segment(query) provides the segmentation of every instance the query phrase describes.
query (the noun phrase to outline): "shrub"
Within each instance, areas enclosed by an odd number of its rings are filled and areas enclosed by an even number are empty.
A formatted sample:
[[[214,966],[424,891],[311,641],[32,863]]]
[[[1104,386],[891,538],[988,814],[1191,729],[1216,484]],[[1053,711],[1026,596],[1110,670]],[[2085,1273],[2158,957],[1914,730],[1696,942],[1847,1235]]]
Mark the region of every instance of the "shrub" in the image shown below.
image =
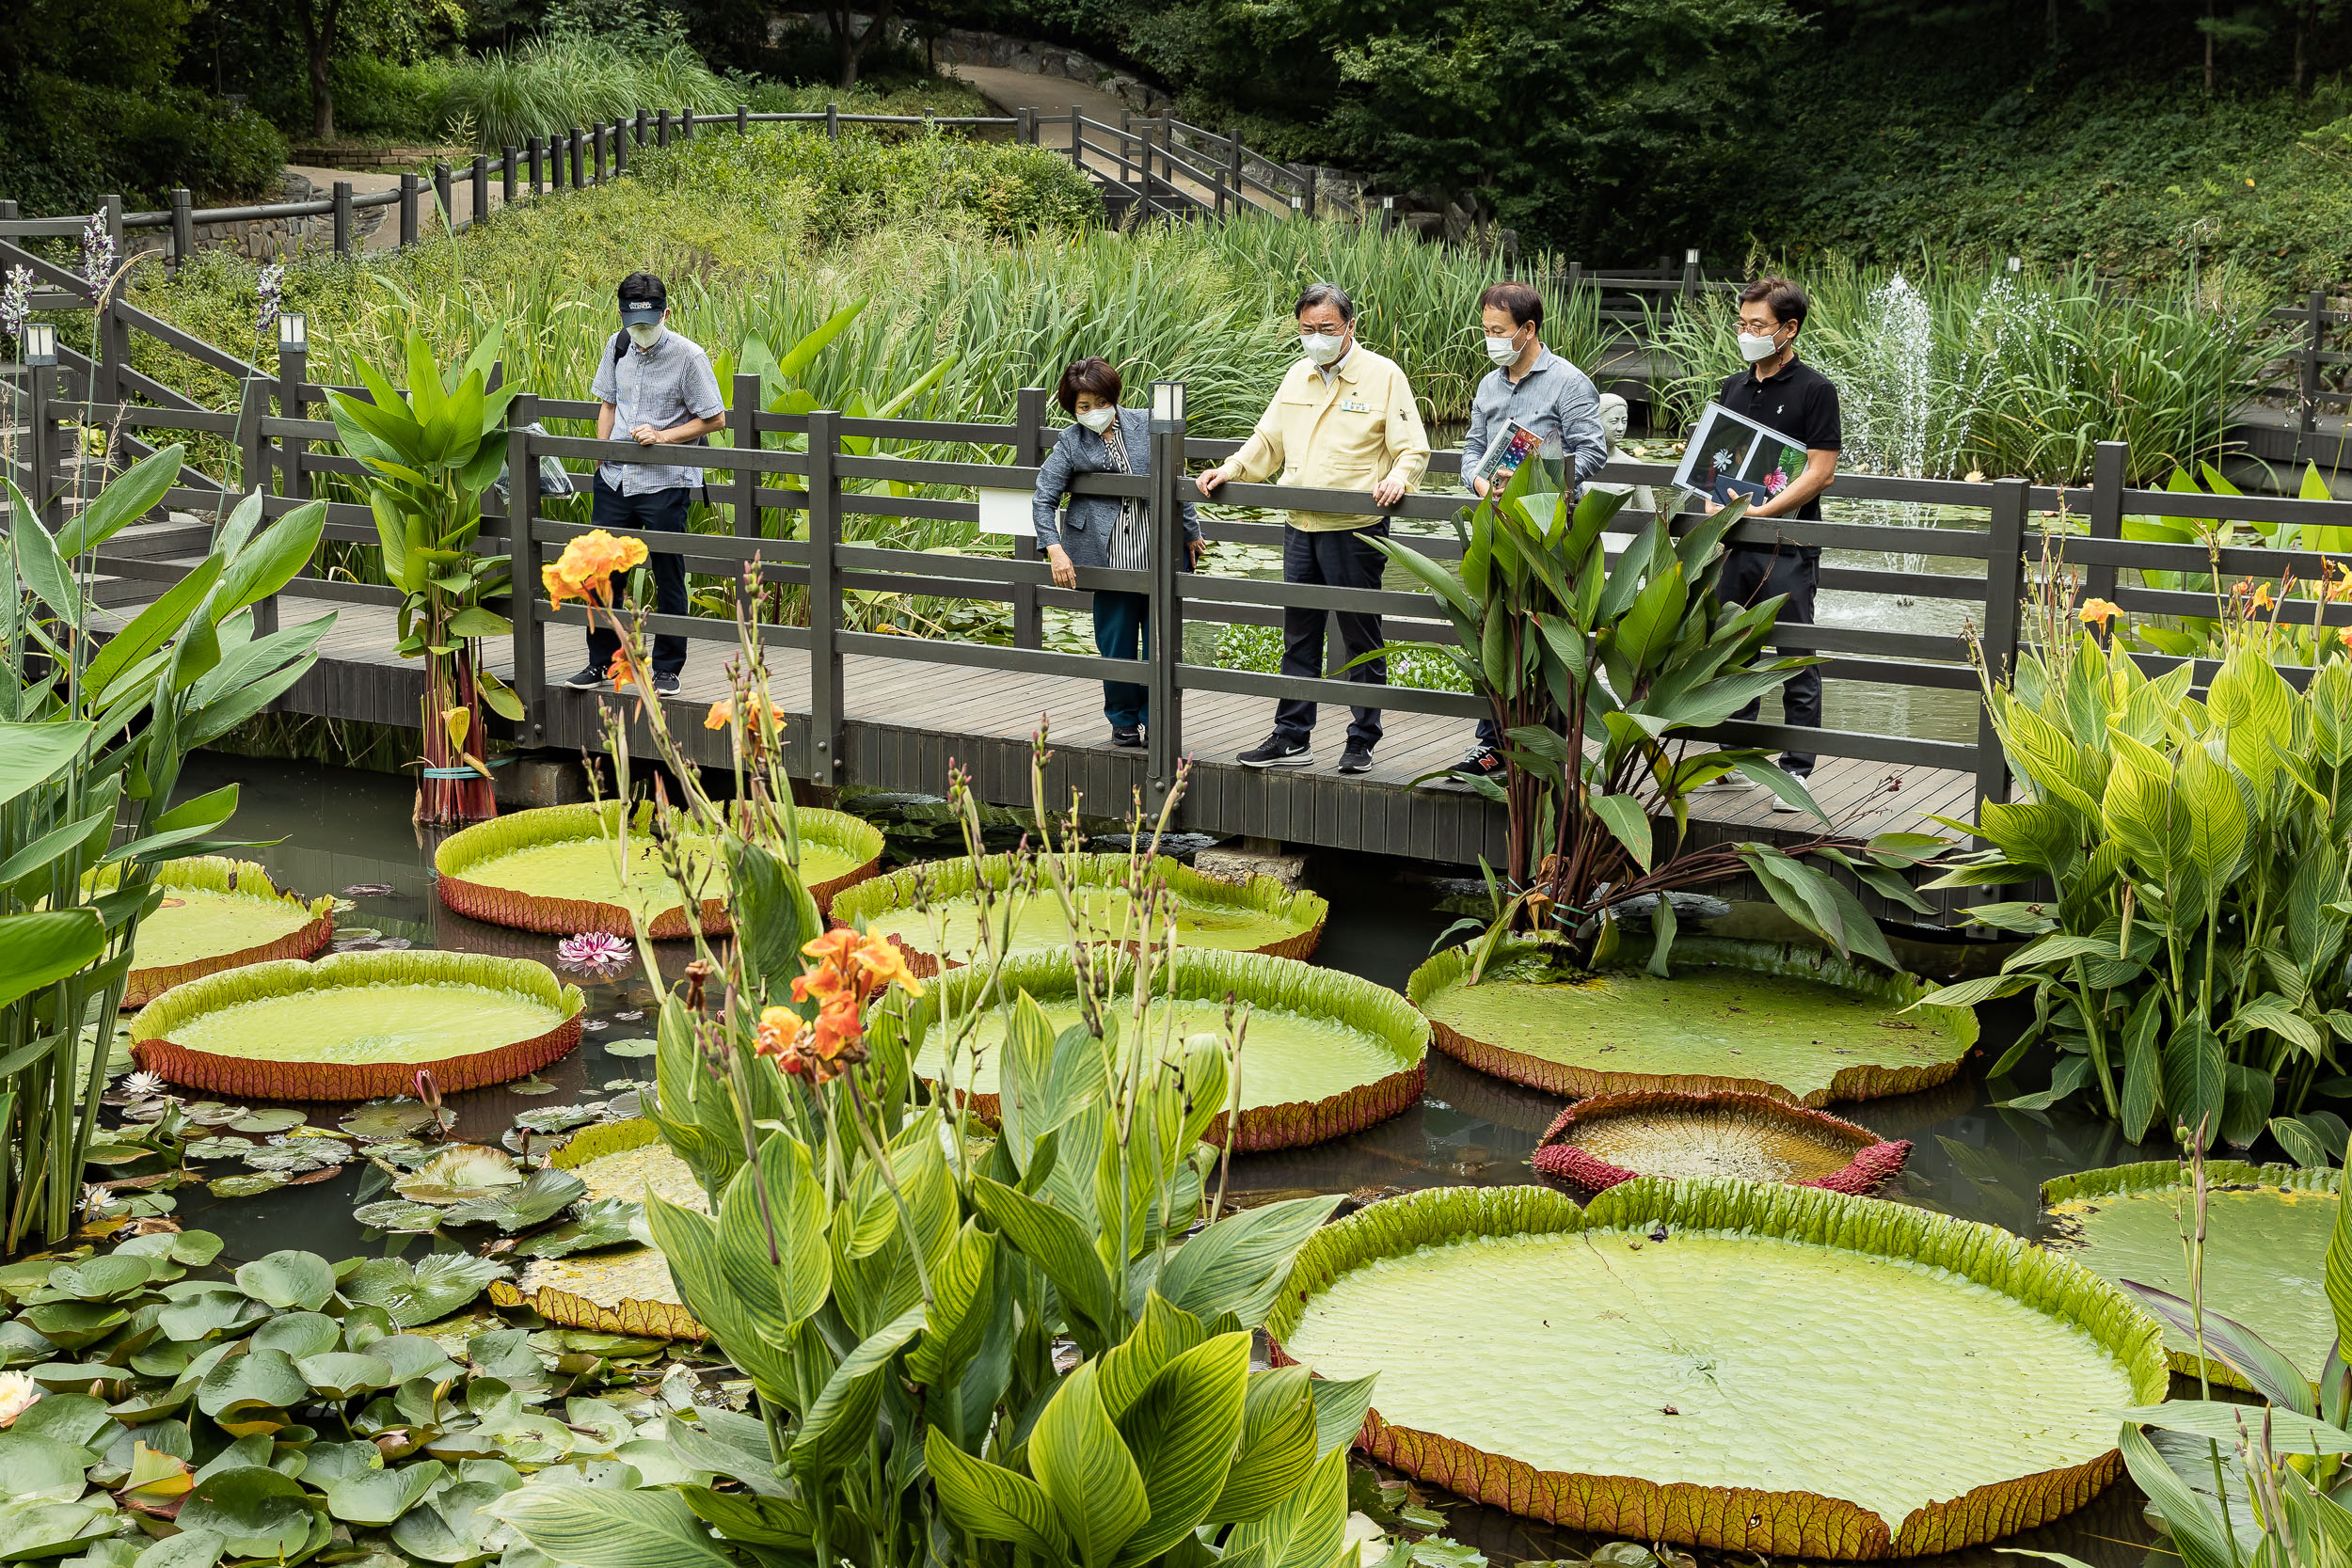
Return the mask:
[[[0,185],[29,213],[90,212],[101,194],[119,193],[131,208],[161,207],[176,185],[192,189],[199,205],[261,196],[275,187],[287,154],[284,136],[262,115],[237,112],[207,94],[177,87],[135,91],[82,84],[46,73],[29,75],[6,109],[9,132],[0,138]]]
[[[687,43],[675,40],[650,52],[634,52],[611,40],[590,34],[565,33],[540,38],[516,50],[457,63],[449,69],[439,103],[440,119],[471,124],[478,146],[485,150],[526,145],[531,136],[632,115],[640,108],[692,109],[699,114],[731,113],[742,96],[738,87],[711,71]]]

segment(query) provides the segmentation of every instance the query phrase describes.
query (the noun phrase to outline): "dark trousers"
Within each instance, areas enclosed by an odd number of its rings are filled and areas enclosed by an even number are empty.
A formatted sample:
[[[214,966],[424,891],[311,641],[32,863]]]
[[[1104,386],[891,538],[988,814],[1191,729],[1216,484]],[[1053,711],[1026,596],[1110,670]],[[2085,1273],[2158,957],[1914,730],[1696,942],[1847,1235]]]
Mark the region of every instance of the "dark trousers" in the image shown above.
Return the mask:
[[[1284,582],[1366,589],[1379,588],[1387,558],[1368,540],[1388,535],[1386,520],[1359,530],[1313,531],[1285,527],[1283,572]],[[1287,607],[1284,611],[1284,649],[1279,670],[1285,675],[1313,678],[1326,674],[1327,618],[1335,615],[1345,657],[1352,660],[1383,644],[1378,615]],[[1317,721],[1315,703],[1283,698],[1275,713],[1275,733],[1288,741],[1305,743]],[[1354,706],[1346,744],[1371,750],[1383,734],[1378,709]],[[1368,685],[1386,685],[1385,660],[1374,660],[1348,670],[1345,678]]]
[[[1134,659],[1149,657],[1149,596],[1141,594],[1098,590],[1093,593],[1093,614],[1096,647],[1104,658]],[[1149,689],[1143,684],[1105,680],[1104,686],[1105,717],[1114,728],[1140,727],[1147,720]]]
[[[1789,546],[1778,550],[1735,547],[1726,552],[1718,589],[1719,597],[1726,603],[1748,606],[1786,594],[1777,622],[1814,625],[1819,574],[1818,557],[1809,557]],[[1821,728],[1822,683],[1819,667],[1812,665],[1797,672],[1782,689],[1783,712],[1788,726]],[[1790,750],[1781,754],[1781,765],[1789,770],[1809,771],[1817,760],[1813,754]],[[1733,717],[1752,721],[1758,716],[1760,703],[1752,703]],[[1775,651],[1810,655],[1811,649],[1779,650]]]
[[[686,532],[692,489],[667,489],[638,495],[626,495],[611,487],[600,472],[595,480],[592,516],[594,526],[623,533]],[[684,557],[676,553],[649,553],[648,564],[655,583],[656,610],[661,615],[685,616],[690,612]],[[676,634],[659,634],[653,639],[652,668],[654,674],[678,674],[687,658],[687,638]],[[619,637],[601,621],[589,631],[588,649],[590,666],[600,672],[607,670],[619,647]]]

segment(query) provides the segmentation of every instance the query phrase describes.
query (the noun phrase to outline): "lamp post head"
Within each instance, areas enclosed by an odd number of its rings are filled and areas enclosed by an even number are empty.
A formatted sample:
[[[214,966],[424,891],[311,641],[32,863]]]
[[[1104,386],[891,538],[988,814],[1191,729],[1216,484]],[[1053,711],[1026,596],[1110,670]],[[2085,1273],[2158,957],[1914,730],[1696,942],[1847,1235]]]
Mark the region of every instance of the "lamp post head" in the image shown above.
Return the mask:
[[[54,324],[35,322],[24,325],[21,339],[24,360],[28,367],[52,367],[58,363],[56,330]]]
[[[292,352],[299,353],[307,352],[307,324],[305,316],[298,312],[284,312],[278,316],[278,346],[281,353]]]

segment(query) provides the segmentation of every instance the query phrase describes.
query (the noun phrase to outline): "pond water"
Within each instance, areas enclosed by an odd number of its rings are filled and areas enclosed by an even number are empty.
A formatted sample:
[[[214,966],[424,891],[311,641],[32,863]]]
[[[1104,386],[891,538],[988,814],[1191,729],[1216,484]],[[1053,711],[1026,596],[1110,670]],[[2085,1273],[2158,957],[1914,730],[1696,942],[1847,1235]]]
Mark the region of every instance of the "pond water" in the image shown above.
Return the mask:
[[[242,836],[282,841],[248,853],[305,895],[349,891],[357,908],[338,919],[341,931],[374,931],[383,941],[553,961],[554,939],[480,924],[442,910],[432,894],[429,851],[409,820],[413,785],[403,776],[206,754],[191,759],[182,787],[191,795],[234,780],[243,786],[236,827]],[[2021,1016],[1988,1007],[1980,1047],[1954,1081],[1927,1093],[1836,1106],[1836,1114],[1915,1147],[1908,1167],[1885,1196],[2031,1236],[2037,1232],[2039,1184],[2052,1176],[2164,1154],[2127,1146],[2111,1124],[2066,1114],[1995,1110],[1981,1072],[2015,1035]],[[1297,1191],[1376,1194],[1435,1185],[1526,1183],[1537,1180],[1527,1162],[1564,1100],[1481,1075],[1433,1051],[1424,1099],[1405,1114],[1356,1136],[1313,1148],[1235,1159],[1231,1179],[1235,1192],[1267,1198]],[[1361,854],[1310,856],[1307,879],[1333,911],[1315,961],[1400,990],[1454,915],[1439,906],[1464,885],[1441,868]],[[637,972],[584,984],[589,1009],[582,1047],[540,1073],[555,1092],[532,1098],[499,1087],[450,1096],[459,1138],[496,1144],[519,1112],[605,1098],[652,1075],[651,1060],[628,1053],[651,1034],[656,985]],[[199,1185],[181,1190],[181,1217],[224,1236],[230,1261],[293,1246],[338,1259],[416,1246],[358,1227],[350,1212],[382,1180],[360,1162],[325,1181],[248,1198],[215,1199]],[[2071,1553],[2103,1568],[2137,1562],[2150,1537],[2136,1492],[2120,1482],[2090,1508],[2011,1544]],[[1451,1534],[1503,1561],[1580,1555],[1591,1542],[1496,1510],[1461,1503],[1450,1508]],[[940,855],[944,809],[922,796],[868,799],[898,849]],[[1904,958],[1927,972],[1949,974],[1973,954],[1963,943],[1911,942]],[[1867,1444],[1872,1410],[1855,1409],[1851,1431],[1822,1433],[1825,1444]],[[2038,1086],[2044,1070],[2030,1064],[2006,1090]],[[1985,1568],[2013,1568],[2017,1559],[1977,1553]],[[339,1107],[317,1106],[311,1119],[331,1127]]]

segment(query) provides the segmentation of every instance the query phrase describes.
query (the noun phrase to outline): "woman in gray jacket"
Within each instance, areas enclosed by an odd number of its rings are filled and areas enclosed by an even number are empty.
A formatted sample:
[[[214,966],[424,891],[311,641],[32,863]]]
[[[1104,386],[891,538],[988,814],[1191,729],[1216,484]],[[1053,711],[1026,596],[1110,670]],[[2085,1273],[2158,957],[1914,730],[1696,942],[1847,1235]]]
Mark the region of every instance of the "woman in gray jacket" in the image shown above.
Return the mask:
[[[1072,419],[1040,469],[1033,503],[1037,545],[1051,565],[1054,582],[1064,589],[1075,587],[1077,566],[1145,571],[1152,562],[1149,506],[1140,499],[1067,494],[1073,476],[1090,473],[1149,474],[1148,417],[1144,411],[1119,407],[1123,384],[1117,369],[1098,356],[1070,364],[1058,381],[1057,399]],[[1148,596],[1142,594],[1096,589],[1092,596],[1097,650],[1105,658],[1135,659],[1148,656]],[[1104,709],[1115,746],[1141,748],[1149,690],[1138,683],[1104,681]],[[1195,505],[1185,501],[1180,506],[1185,546],[1184,568],[1195,566],[1204,546]],[[1066,499],[1066,515],[1056,516]]]

